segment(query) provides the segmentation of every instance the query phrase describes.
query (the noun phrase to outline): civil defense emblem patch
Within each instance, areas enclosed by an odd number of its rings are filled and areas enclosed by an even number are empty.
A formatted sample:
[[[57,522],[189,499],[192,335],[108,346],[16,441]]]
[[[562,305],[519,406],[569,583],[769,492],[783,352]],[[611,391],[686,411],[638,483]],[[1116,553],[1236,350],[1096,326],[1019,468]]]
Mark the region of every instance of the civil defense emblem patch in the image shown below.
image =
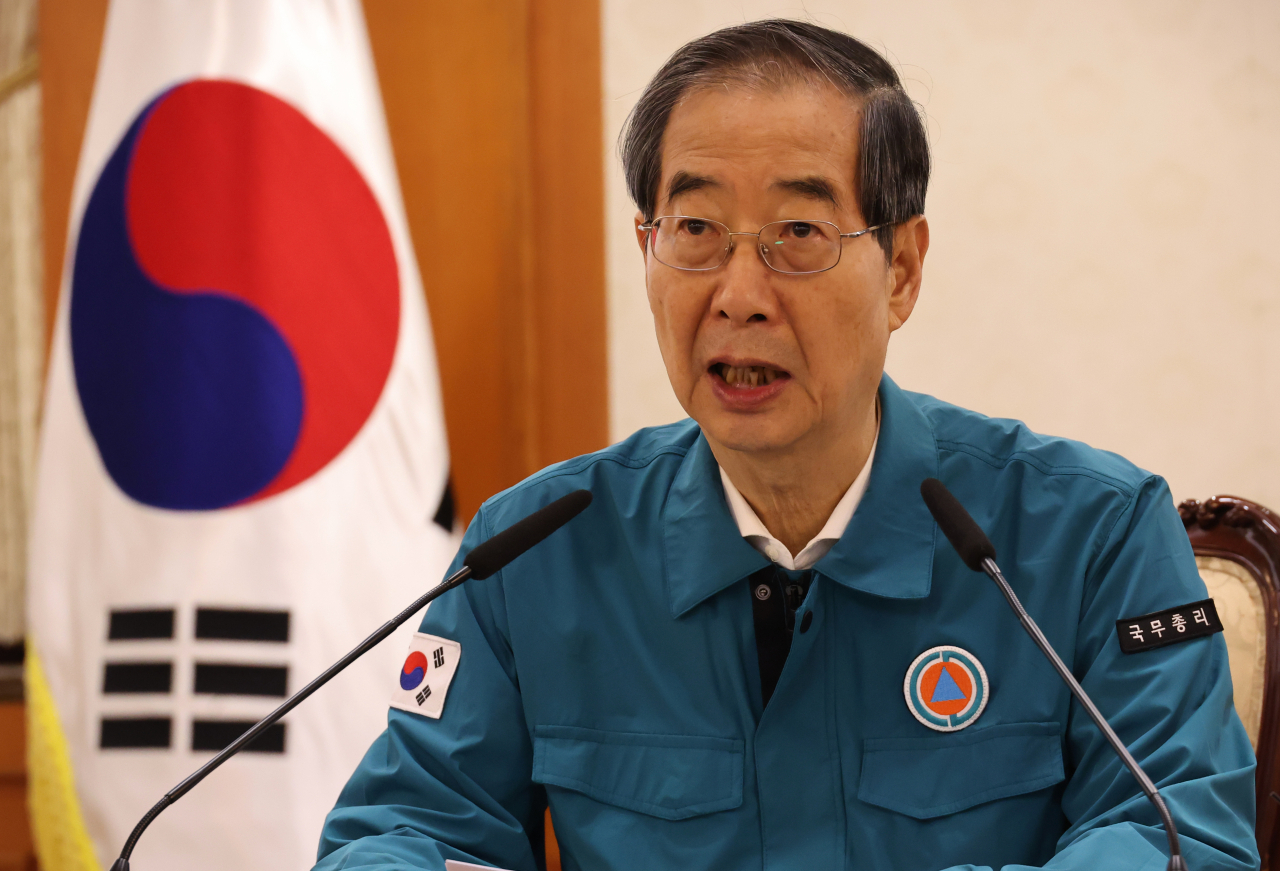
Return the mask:
[[[975,722],[985,708],[989,697],[989,682],[983,666],[971,653],[955,646],[938,646],[925,651],[916,658],[907,671],[904,683],[904,693],[909,711],[925,726],[936,731],[949,732],[963,729]]]

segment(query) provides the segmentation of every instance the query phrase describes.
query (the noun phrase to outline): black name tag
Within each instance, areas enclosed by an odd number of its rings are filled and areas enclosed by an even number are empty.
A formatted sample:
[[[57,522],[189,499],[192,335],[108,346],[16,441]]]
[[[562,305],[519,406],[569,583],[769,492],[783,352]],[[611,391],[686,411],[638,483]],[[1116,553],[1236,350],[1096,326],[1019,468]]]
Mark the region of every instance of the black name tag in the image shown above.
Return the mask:
[[[1116,621],[1119,644],[1122,652],[1129,654],[1154,649],[1224,631],[1212,598],[1201,601],[1133,618],[1128,618]]]

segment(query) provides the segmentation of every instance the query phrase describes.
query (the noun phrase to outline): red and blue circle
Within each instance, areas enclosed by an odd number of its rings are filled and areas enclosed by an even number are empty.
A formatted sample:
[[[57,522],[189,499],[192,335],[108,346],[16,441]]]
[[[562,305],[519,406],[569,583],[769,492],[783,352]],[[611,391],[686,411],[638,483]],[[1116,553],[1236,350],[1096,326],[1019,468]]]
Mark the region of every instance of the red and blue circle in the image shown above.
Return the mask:
[[[399,679],[401,690],[412,691],[422,684],[425,679],[428,663],[426,656],[418,651],[412,651],[407,657],[402,667]]]
[[[74,256],[70,302],[70,339],[76,387],[88,427],[110,478],[129,496],[144,505],[177,510],[212,510],[260,500],[293,488],[322,470],[353,440],[373,411],[391,371],[400,319],[399,275],[392,240],[382,210],[358,169],[334,141],[293,106],[259,89],[231,81],[194,79],[163,92],[140,112],[103,168],[85,209]]]

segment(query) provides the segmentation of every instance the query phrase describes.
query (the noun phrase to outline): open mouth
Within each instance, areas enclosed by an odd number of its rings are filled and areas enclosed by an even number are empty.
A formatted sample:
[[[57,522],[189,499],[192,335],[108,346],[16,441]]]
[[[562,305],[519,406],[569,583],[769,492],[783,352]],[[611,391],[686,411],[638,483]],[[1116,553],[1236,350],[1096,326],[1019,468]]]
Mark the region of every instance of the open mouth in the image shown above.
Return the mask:
[[[716,363],[709,367],[709,371],[723,380],[727,385],[741,389],[747,389],[770,385],[779,378],[790,377],[788,372],[764,366],[732,366],[726,363]]]

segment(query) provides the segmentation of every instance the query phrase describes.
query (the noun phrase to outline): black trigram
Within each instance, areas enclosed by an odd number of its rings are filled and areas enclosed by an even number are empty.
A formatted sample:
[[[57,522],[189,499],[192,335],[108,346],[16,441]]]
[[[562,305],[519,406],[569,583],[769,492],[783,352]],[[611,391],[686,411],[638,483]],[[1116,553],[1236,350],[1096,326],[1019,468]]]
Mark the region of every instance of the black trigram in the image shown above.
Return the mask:
[[[424,688],[415,695],[415,700],[420,707],[431,695],[431,689],[429,685],[422,687]]]
[[[433,653],[433,661],[436,668],[441,668],[444,664],[444,653],[443,648],[437,648]]]
[[[152,656],[122,658],[112,646],[104,667],[102,691],[105,696],[140,695],[153,696],[156,710],[143,716],[103,716],[99,744],[102,749],[147,748],[159,749],[173,746],[173,717],[162,710],[172,703],[163,700],[174,695],[174,667],[172,643],[176,638],[176,616],[174,608],[122,608],[109,611],[107,642],[146,642],[159,646]],[[290,615],[287,611],[198,607],[195,614],[194,637],[197,641],[288,643]],[[287,694],[288,666],[252,663],[194,662],[193,693],[257,697],[283,697]],[[251,720],[195,719],[192,723],[192,751],[220,751],[254,724]],[[285,723],[276,724],[245,749],[279,754],[285,752]]]

